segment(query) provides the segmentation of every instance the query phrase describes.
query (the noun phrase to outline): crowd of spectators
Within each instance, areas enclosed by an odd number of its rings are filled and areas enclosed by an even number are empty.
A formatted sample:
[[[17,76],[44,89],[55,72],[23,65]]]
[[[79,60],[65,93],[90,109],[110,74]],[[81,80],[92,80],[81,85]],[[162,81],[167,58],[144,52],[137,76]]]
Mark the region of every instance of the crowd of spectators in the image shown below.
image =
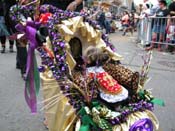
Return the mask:
[[[159,51],[166,50],[172,52],[174,51],[175,37],[175,0],[172,0],[169,4],[164,0],[157,0],[157,3],[152,4],[152,1],[148,0],[144,0],[144,3],[140,11],[140,12],[133,11],[129,11],[127,10],[122,13],[118,15],[118,20],[120,20],[121,29],[119,30],[123,30],[123,34],[121,35],[125,36],[127,32],[130,32],[133,36],[133,32],[137,30],[138,35],[139,39],[142,39],[141,34],[144,35],[143,39],[148,42],[149,47],[146,48],[147,51],[157,47]]]
[[[142,22],[144,18],[145,19],[149,22],[151,21],[151,25],[148,30],[150,31],[146,32],[152,34],[148,39],[150,46],[146,48],[146,50],[150,50],[156,47],[157,47],[159,51],[162,51],[163,49],[168,51],[173,52],[174,48],[173,44],[175,43],[175,24],[174,26],[175,20],[175,0],[171,0],[173,1],[168,5],[168,3],[164,0],[159,0],[156,2],[158,3],[153,5],[150,1],[146,0],[144,0],[145,3],[142,11],[141,14],[142,18],[141,16],[140,18]]]
[[[98,7],[94,7],[90,8],[84,7],[84,9],[82,11],[87,13],[91,19],[93,19],[97,21],[101,28],[106,34],[114,33],[116,29],[116,22],[115,24],[117,17],[116,13],[107,8],[106,8],[99,6]]]

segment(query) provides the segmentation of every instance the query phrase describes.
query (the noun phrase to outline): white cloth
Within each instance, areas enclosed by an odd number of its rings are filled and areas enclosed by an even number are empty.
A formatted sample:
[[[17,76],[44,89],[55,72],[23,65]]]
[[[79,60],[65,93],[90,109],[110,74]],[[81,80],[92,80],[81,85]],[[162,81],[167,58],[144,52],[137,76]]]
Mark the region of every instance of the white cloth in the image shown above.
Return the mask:
[[[108,94],[104,92],[101,90],[100,93],[100,97],[104,100],[109,103],[114,103],[122,101],[128,98],[128,92],[123,86],[122,88],[122,92],[116,95]]]

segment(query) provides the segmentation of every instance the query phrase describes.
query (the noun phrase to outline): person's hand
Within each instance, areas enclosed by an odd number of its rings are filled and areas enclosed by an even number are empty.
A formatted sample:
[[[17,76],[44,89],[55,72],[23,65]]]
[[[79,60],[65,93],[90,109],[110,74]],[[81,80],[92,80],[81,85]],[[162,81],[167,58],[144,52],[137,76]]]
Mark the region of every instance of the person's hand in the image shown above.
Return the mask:
[[[67,10],[72,11],[74,11],[77,7],[77,3],[78,2],[74,1],[72,2],[67,6]]]
[[[175,11],[170,11],[170,14],[175,14]]]
[[[26,26],[26,22],[22,21],[20,21],[20,23],[22,26]]]
[[[156,18],[156,15],[152,15],[154,16],[149,16],[149,18]]]

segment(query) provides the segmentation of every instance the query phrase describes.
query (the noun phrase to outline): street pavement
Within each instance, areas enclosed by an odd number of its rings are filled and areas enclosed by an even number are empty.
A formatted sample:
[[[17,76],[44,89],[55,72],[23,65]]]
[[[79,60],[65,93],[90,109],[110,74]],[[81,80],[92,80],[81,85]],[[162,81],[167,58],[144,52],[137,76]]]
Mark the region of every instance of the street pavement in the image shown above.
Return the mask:
[[[0,131],[48,131],[43,125],[43,112],[39,110],[38,114],[31,114],[25,102],[24,97],[24,82],[20,75],[20,71],[16,69],[15,64],[16,60],[16,53],[10,53],[8,52],[4,54],[0,54]],[[165,102],[165,107],[155,106],[155,110],[154,112],[158,118],[160,122],[160,131],[175,131],[175,98],[174,94],[175,90],[175,55],[168,53],[159,52],[155,50],[153,53],[153,57],[149,75],[150,81],[146,84],[145,88],[152,89],[153,94],[155,97],[163,99]],[[146,54],[142,47],[138,45],[134,42],[135,37],[127,36],[123,36],[118,32],[110,35],[110,39],[117,49],[117,52],[124,57],[122,64],[136,71],[140,71],[140,68],[143,63],[142,56]],[[42,90],[37,100],[40,102],[42,101]],[[40,110],[43,105],[38,105]]]
[[[20,72],[20,70],[16,69],[16,64],[15,66],[16,58],[16,52],[14,53],[9,53],[7,48],[7,53],[3,54],[0,54],[0,131],[47,131],[45,127],[43,125],[43,121],[44,117],[43,116],[43,112],[39,111],[38,114],[31,114],[29,109],[26,104],[24,97],[24,82],[21,77]],[[42,92],[40,92],[39,101],[40,103],[42,99]],[[41,105],[39,105],[39,109],[41,109]]]

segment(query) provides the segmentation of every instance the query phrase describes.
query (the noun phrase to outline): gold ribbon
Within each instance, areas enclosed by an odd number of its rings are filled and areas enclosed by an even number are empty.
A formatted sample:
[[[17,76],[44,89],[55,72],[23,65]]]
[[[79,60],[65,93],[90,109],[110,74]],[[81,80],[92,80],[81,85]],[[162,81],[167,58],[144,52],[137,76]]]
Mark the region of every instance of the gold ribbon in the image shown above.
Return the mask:
[[[73,123],[75,123],[77,115],[76,116],[75,111],[73,107],[68,103],[68,99],[61,93],[60,88],[57,81],[56,80],[52,78],[48,78],[43,74],[41,74],[42,84],[43,93],[44,101],[44,106],[49,105],[52,101],[56,101],[54,105],[50,106],[49,108],[45,108],[45,116],[47,120],[49,129],[49,131],[73,131],[74,129]],[[60,101],[59,99],[60,97]],[[54,99],[51,99],[52,98]]]
[[[114,52],[108,47],[107,47],[105,43],[101,38],[101,34],[100,30],[94,29],[89,23],[85,22],[83,22],[83,17],[77,16],[78,17],[71,18],[67,20],[62,21],[62,24],[57,25],[57,28],[61,34],[64,38],[64,40],[68,43],[72,38],[77,37],[81,40],[83,48],[82,46],[82,50],[84,56],[86,54],[84,53],[89,46],[94,46],[94,47],[102,49],[104,52],[108,52],[109,56],[114,60],[121,60],[123,59],[122,56]],[[71,65],[75,65],[75,63],[70,63],[75,61],[73,59],[72,61],[69,55],[67,60],[69,60],[68,63],[71,69],[74,67],[70,66]]]
[[[89,42],[91,42],[95,44],[99,43],[99,42],[101,38],[101,32],[98,30],[96,30],[86,22],[83,22],[83,17],[78,16],[67,20],[62,21],[62,24],[57,25],[58,29],[66,41],[68,42],[73,38],[75,33],[79,32],[83,38],[87,40]]]

